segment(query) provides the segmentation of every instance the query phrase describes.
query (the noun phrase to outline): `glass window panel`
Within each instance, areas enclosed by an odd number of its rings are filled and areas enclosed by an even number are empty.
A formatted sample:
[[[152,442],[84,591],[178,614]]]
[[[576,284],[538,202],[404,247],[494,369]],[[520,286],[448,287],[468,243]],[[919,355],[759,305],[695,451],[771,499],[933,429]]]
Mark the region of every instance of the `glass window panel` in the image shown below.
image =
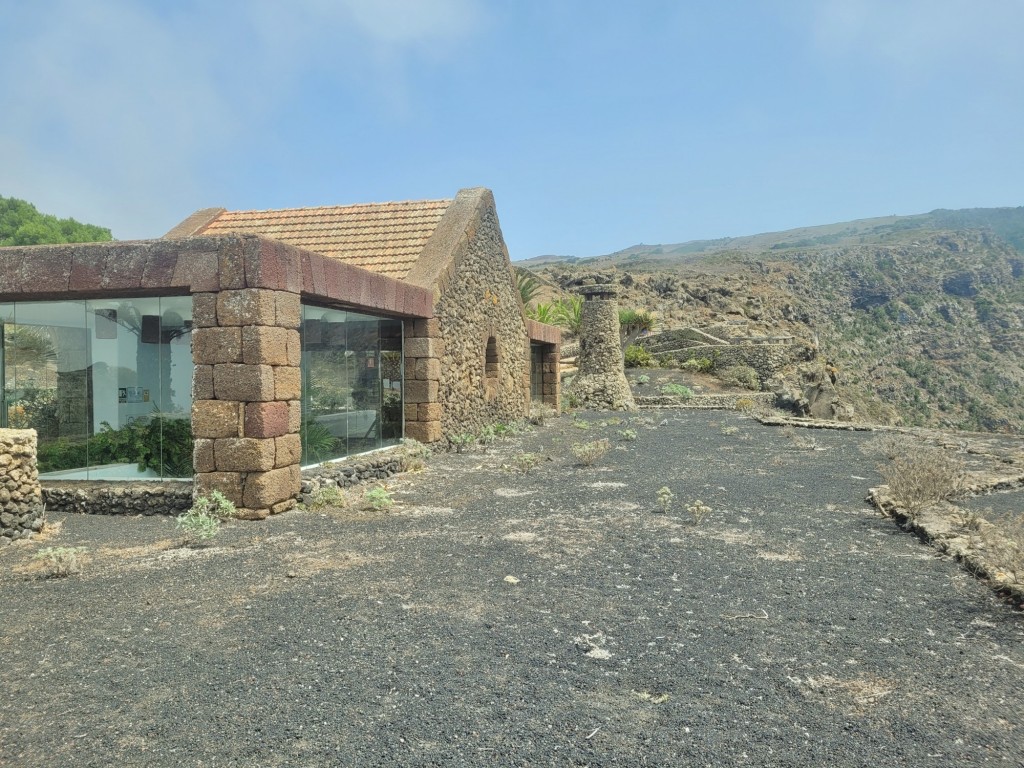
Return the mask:
[[[36,429],[38,436],[38,463],[41,474],[55,473],[62,476],[87,479],[89,438],[95,425],[90,404],[93,390],[92,373],[89,363],[90,341],[85,328],[85,301],[15,303],[12,322],[4,324],[4,350],[5,386],[9,426]]]
[[[310,464],[371,450],[396,443],[401,439],[403,423],[402,386],[402,322],[357,313],[303,305],[302,339],[303,415],[302,424],[303,464]]]
[[[379,320],[375,317],[349,313],[347,322],[349,359],[351,364],[350,373],[351,396],[353,407],[349,414],[349,453],[357,453],[380,448],[381,432],[380,415],[381,401],[380,355],[379,346]]]
[[[380,362],[382,401],[381,408],[381,441],[383,446],[394,445],[400,442],[403,436],[404,419],[402,390],[404,367],[402,341],[402,321],[382,318],[380,322]]]
[[[49,302],[17,302],[12,308],[0,306],[3,334],[0,369],[6,406],[1,411],[12,426],[32,426],[39,433],[39,467],[43,478],[111,480],[156,479],[162,477],[191,478],[191,297],[152,298]]]
[[[347,348],[346,312],[308,306],[304,306],[302,331],[303,419],[302,424],[303,464],[311,464],[342,457],[348,454],[348,423],[351,406],[351,394]]]

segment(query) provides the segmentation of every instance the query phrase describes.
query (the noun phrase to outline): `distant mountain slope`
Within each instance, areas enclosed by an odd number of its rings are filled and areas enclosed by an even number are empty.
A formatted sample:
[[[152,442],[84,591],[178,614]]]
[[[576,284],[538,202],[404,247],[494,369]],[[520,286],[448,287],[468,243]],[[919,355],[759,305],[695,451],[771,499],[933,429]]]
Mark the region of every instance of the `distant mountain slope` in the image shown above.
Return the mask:
[[[821,415],[853,412],[855,418],[866,421],[1024,434],[1024,208],[936,211],[912,217],[887,217],[720,241],[661,246],[638,246],[599,258],[549,262],[539,270],[558,285],[569,286],[585,272],[599,272],[622,285],[621,307],[652,310],[661,329],[695,326],[721,337],[792,335],[811,358],[795,362],[771,388],[819,401]]]
[[[986,208],[951,210],[940,209],[920,215],[880,217],[745,236],[691,241],[675,244],[639,244],[605,255],[583,258],[546,255],[518,262],[520,266],[531,268],[564,262],[596,267],[662,268],[668,262],[676,265],[702,262],[713,256],[732,253],[751,253],[823,246],[879,245],[912,242],[914,238],[932,232],[948,230],[975,230],[988,232],[1024,253],[1024,207],[1011,208]]]

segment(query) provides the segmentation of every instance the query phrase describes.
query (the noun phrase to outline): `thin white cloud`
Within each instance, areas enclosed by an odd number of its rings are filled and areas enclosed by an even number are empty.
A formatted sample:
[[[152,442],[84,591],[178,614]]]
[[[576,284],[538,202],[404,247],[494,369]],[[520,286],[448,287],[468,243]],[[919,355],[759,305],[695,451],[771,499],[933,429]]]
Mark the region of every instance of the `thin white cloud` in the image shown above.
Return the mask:
[[[1019,37],[1024,25],[1024,3],[1017,0],[818,0],[807,5],[805,9],[811,16],[817,43],[821,49],[835,55],[862,55],[879,60],[907,77],[914,78],[945,64],[991,65],[1016,68],[1015,74],[1019,74],[1024,57]]]
[[[205,4],[199,0],[161,8],[126,0],[50,0],[19,10],[17,24],[0,31],[0,103],[0,195],[25,197],[47,211],[113,227],[117,237],[155,237],[191,209],[209,203],[201,191],[202,180],[235,139],[266,118],[288,95],[291,85],[310,72],[370,93],[384,93],[383,103],[401,103],[405,69],[413,59],[442,58],[481,21],[476,0],[441,0],[429,3],[407,0],[252,0],[246,3]]]

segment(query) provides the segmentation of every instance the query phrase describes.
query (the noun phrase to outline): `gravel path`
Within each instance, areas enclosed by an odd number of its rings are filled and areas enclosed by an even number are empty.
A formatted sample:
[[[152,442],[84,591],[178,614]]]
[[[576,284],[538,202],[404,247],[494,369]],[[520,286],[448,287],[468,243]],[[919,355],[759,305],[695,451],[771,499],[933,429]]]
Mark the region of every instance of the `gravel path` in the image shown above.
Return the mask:
[[[730,413],[665,411],[643,421],[576,427],[568,417],[480,452],[435,456],[424,471],[404,476],[391,486],[398,504],[392,512],[295,512],[259,523],[233,523],[207,549],[182,549],[170,519],[71,516],[50,540],[0,551],[0,766],[747,766],[1024,766],[1024,615],[995,600],[987,589],[861,501],[879,477],[857,446],[867,434],[820,431],[795,437]],[[32,555],[43,546],[85,546],[84,571],[67,579],[42,579]],[[616,447],[591,468],[574,465],[569,446],[607,436]],[[525,450],[550,457],[526,476],[501,468]],[[684,507],[700,498],[713,512],[694,525]],[[654,510],[661,485],[677,497],[667,515]]]

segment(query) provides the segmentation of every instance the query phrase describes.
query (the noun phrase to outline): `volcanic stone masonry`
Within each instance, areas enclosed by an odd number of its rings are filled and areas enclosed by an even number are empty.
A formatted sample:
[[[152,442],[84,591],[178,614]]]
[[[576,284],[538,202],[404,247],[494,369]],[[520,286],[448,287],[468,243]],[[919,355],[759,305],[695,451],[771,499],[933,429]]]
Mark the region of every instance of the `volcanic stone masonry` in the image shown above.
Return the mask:
[[[637,410],[624,370],[624,364],[620,341],[618,310],[616,298],[617,289],[613,284],[581,285],[577,290],[584,296],[581,320],[579,361],[578,372],[567,390],[567,397],[572,406],[592,409]]]
[[[43,527],[43,504],[36,463],[36,434],[34,430],[0,429],[0,545],[9,543],[14,540],[29,537]]]

